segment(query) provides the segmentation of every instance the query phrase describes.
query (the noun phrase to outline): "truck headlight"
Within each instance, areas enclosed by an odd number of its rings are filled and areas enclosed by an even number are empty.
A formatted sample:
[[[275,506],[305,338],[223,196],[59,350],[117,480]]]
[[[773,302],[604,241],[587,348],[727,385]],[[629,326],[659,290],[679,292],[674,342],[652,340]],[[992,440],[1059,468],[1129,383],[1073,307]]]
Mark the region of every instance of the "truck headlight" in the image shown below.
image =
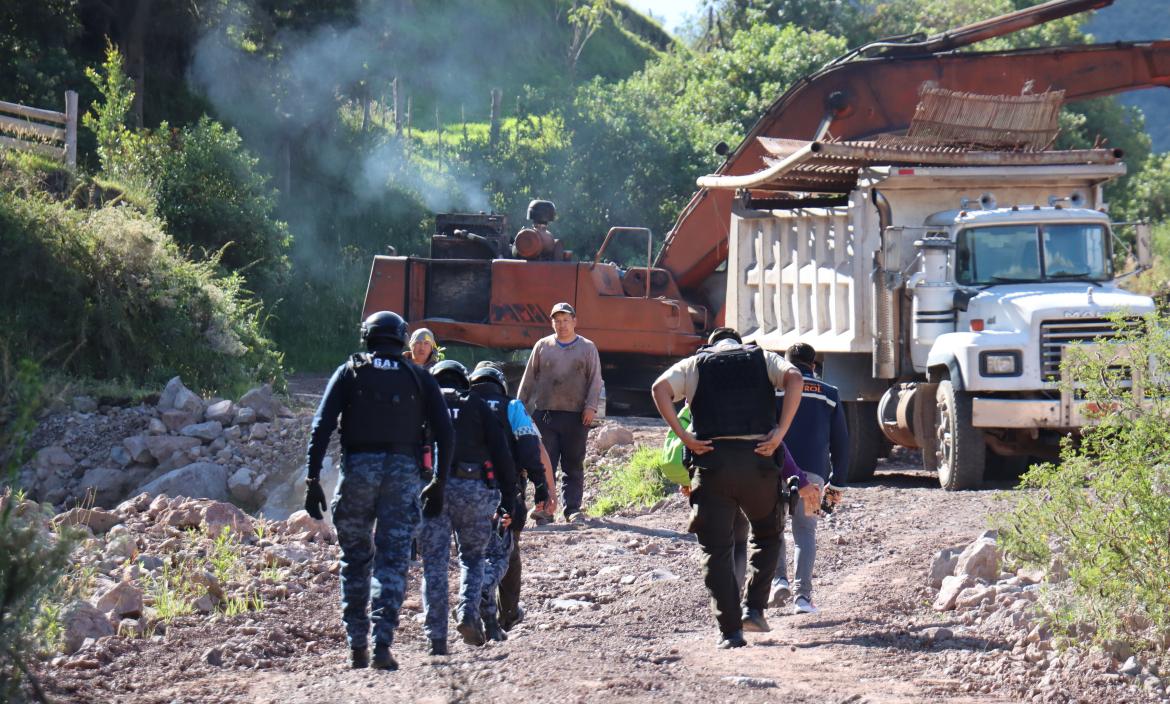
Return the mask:
[[[980,353],[979,359],[981,376],[988,377],[1020,376],[1022,372],[1022,357],[1021,352],[1008,350],[1002,351],[985,351]]]

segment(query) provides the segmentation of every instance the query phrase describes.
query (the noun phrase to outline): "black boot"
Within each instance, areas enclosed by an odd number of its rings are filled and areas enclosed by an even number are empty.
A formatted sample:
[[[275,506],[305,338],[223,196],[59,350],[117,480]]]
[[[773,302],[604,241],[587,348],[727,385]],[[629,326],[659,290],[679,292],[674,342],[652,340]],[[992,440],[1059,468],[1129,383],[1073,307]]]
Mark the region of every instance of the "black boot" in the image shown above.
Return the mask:
[[[496,642],[502,642],[507,640],[507,634],[501,626],[496,616],[483,617],[484,632],[487,638]]]
[[[447,641],[444,637],[439,639],[430,639],[430,647],[429,654],[433,656],[444,656],[448,654]]]
[[[486,637],[482,628],[478,622],[467,620],[462,622],[457,626],[457,630],[461,635],[465,643],[474,646],[483,646],[486,642]]]
[[[763,614],[762,610],[745,607],[742,614],[742,630],[749,632],[770,632],[770,627]]]
[[[361,669],[369,667],[369,655],[367,647],[351,648],[351,668],[356,669]]]
[[[731,633],[726,633],[722,635],[717,647],[720,649],[727,649],[747,646],[746,640],[744,638],[742,630],[738,630]]]
[[[393,671],[398,669],[398,663],[392,656],[390,652],[390,645],[375,645],[372,667],[377,669]]]

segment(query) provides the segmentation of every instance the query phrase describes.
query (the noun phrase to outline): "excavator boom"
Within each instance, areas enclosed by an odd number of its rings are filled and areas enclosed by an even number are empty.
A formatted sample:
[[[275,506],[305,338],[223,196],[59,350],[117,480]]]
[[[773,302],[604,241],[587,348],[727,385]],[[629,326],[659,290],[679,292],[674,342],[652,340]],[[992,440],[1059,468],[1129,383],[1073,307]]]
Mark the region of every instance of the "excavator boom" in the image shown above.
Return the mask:
[[[716,173],[720,175],[748,175],[764,168],[766,152],[757,137],[781,137],[808,140],[830,137],[837,140],[859,140],[907,129],[917,105],[919,88],[928,83],[954,91],[994,95],[1014,95],[1026,91],[1064,90],[1067,102],[1170,84],[1170,41],[1069,46],[996,52],[899,55],[903,47],[878,48],[894,55],[835,63],[797,83],[773,103]],[[701,189],[694,195],[666,239],[655,265],[671,272],[683,292],[696,290],[726,260],[728,226],[734,192]],[[988,25],[977,31],[954,30],[939,36],[952,38],[944,42],[935,38],[918,43],[917,47],[940,45],[948,48],[997,36]],[[1057,4],[1080,11],[1109,3],[1082,0],[1071,3],[1051,3],[1027,9],[1048,22]],[[1012,12],[1005,25],[1013,31],[1029,24]]]

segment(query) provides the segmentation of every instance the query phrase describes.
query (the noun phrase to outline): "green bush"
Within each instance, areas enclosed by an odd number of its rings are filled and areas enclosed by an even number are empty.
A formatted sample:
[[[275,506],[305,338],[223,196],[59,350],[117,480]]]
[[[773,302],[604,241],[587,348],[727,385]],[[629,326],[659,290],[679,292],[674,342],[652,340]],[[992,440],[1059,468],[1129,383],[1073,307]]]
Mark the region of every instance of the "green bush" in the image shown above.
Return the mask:
[[[270,289],[288,273],[287,254],[291,241],[286,224],[274,217],[276,197],[256,159],[244,147],[238,133],[204,116],[195,124],[177,132],[167,148],[163,148],[152,179],[158,215],[166,222],[166,229],[179,243],[199,251],[205,259],[216,259],[231,272],[247,272],[254,286],[261,290]]]
[[[598,497],[590,508],[589,513],[595,516],[604,516],[626,508],[649,507],[670,494],[674,485],[664,479],[660,470],[661,449],[652,447],[639,447],[626,465],[615,468],[600,488]]]
[[[94,211],[75,211],[50,201],[0,193],[0,258],[6,273],[0,280],[0,333],[14,356],[35,358],[54,370],[97,379],[130,379],[143,383],[159,383],[178,373],[190,384],[204,390],[236,391],[256,379],[278,379],[282,359],[264,333],[261,308],[247,297],[239,275],[220,275],[215,261],[191,262],[154,219],[125,207],[108,207]]]
[[[0,495],[0,701],[44,700],[36,678],[29,669],[29,660],[38,652],[46,651],[54,645],[47,640],[61,630],[46,608],[64,590],[61,582],[77,539],[71,533],[55,533],[47,528],[48,516],[42,513],[36,504],[22,501],[9,490]]]
[[[1054,591],[1053,609],[1056,622],[1071,629],[1081,624],[1092,624],[1099,639],[1124,639],[1140,647],[1151,647],[1156,636],[1170,627],[1170,494],[1170,317],[1150,314],[1142,327],[1128,327],[1115,344],[1068,347],[1062,369],[1065,391],[1085,398],[1096,422],[1083,430],[1080,441],[1065,440],[1059,465],[1045,464],[1032,468],[1022,479],[1023,491],[1012,497],[1013,507],[997,518],[1008,554],[1019,561],[1050,568],[1050,573],[1067,570],[1069,580]],[[1127,382],[1132,369],[1135,384]]]

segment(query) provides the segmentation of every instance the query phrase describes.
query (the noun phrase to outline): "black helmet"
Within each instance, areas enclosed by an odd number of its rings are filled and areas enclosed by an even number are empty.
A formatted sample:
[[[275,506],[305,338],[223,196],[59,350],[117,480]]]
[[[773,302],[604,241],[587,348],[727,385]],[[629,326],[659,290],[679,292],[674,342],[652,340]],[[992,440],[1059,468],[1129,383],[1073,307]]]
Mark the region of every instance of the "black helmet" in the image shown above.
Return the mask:
[[[549,200],[532,200],[528,206],[527,216],[530,221],[537,224],[546,224],[552,222],[556,217],[556,209],[554,204]]]
[[[407,325],[403,318],[394,312],[386,311],[379,311],[367,317],[361,326],[361,339],[367,350],[372,350],[381,344],[394,344],[401,348],[407,336]]]
[[[429,370],[440,386],[465,390],[471,388],[466,367],[458,361],[452,360],[443,360]]]
[[[490,362],[485,361],[478,364],[475,369],[470,375],[469,380],[471,384],[482,383],[494,383],[499,386],[501,392],[507,395],[507,386],[505,374]]]

